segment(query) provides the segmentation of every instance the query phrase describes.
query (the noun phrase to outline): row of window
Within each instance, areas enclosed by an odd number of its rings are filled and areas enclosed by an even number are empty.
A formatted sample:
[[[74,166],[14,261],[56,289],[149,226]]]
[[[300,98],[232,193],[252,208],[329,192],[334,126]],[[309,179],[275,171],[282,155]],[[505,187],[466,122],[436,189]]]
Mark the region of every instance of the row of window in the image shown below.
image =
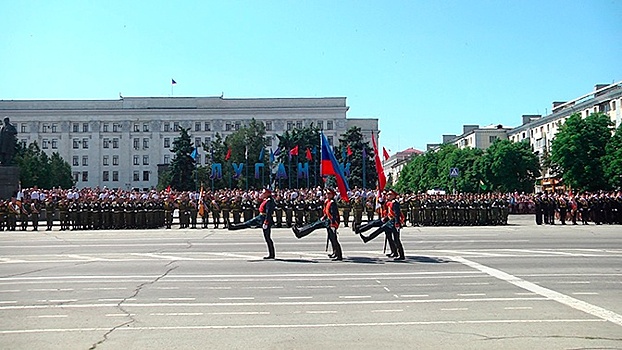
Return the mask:
[[[102,132],[122,132],[122,123],[102,123]],[[180,122],[164,122],[162,131],[167,132],[180,132]],[[86,133],[90,132],[89,123],[72,123],[72,132],[77,133],[81,132]],[[41,133],[58,133],[58,123],[43,123],[41,129]],[[194,122],[194,131],[198,132],[203,131],[212,131],[211,122]],[[133,132],[150,132],[150,128],[149,123],[135,123],[133,126]],[[225,122],[224,131],[238,131],[243,124],[239,122]],[[315,121],[316,125],[319,129],[326,130],[333,130],[334,126],[333,121],[326,121],[326,128],[324,128],[324,121]],[[287,130],[291,132],[294,128],[303,128],[303,121],[289,121],[287,124]],[[273,131],[273,125],[272,121],[264,121],[266,131]],[[27,133],[27,123],[21,123],[21,133]],[[615,110],[615,101],[613,107]]]
[[[102,158],[102,162],[104,166],[110,166],[110,156],[105,154]],[[72,166],[80,166],[80,156],[72,156]],[[119,166],[119,155],[112,155],[112,166]],[[133,165],[140,165],[140,155],[133,155]],[[149,155],[142,155],[142,165],[149,165]],[[84,166],[88,166],[88,156],[84,155],[86,156],[82,156],[82,160],[81,165]]]
[[[102,172],[102,181],[105,182],[111,181],[115,182],[119,182],[119,171],[113,171],[111,172],[106,170]],[[84,182],[88,182],[89,175],[88,171],[83,171],[81,172],[77,171],[72,173],[74,182],[80,181]],[[141,181],[141,173],[138,171],[133,171],[133,181]],[[150,171],[142,171],[142,181],[149,181],[150,175]]]

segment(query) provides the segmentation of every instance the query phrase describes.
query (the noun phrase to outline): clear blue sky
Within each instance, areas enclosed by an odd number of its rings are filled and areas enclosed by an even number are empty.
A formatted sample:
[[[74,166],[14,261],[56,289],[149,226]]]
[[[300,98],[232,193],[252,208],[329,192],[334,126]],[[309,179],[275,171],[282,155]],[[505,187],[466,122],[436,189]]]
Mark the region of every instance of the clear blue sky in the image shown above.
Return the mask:
[[[441,142],[441,134],[460,134],[463,124],[487,124],[519,125],[521,114],[543,114],[551,109],[551,101],[571,99],[592,91],[594,85],[622,80],[622,0],[546,1],[459,0],[455,1],[293,1],[54,1],[2,0],[2,20],[0,24],[0,99],[117,99],[120,92],[125,96],[171,96],[170,78],[177,80],[174,96],[218,96],[223,92],[226,97],[347,97],[348,117],[371,117],[380,119],[381,145],[394,152],[409,147],[424,149],[426,144]]]

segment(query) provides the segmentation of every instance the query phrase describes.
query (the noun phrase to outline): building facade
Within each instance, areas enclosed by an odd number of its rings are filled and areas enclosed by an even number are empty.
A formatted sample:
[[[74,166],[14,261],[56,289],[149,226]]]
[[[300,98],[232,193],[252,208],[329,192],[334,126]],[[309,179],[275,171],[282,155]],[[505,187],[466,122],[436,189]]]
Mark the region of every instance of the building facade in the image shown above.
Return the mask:
[[[441,144],[428,144],[426,149],[435,151],[445,144],[453,144],[460,148],[473,148],[485,150],[496,140],[503,140],[507,139],[507,132],[512,129],[501,125],[492,125],[481,127],[478,125],[463,125],[463,133],[460,135],[443,135]]]
[[[529,142],[533,151],[542,159],[551,151],[551,143],[559,129],[571,115],[578,113],[584,118],[593,113],[603,113],[609,116],[615,127],[619,128],[622,123],[622,81],[610,85],[602,84],[595,85],[594,91],[567,102],[553,102],[552,113],[545,116],[535,115],[522,115],[522,126],[509,130],[507,134],[509,139],[514,142]],[[560,180],[551,175],[547,169],[543,169],[543,172],[536,187],[536,191],[554,190],[556,186],[561,185]]]
[[[378,119],[346,118],[348,108],[345,97],[313,98],[278,98],[232,99],[217,97],[125,97],[118,100],[26,100],[0,101],[0,112],[3,117],[8,117],[18,130],[18,141],[25,145],[36,141],[40,148],[48,154],[57,152],[71,165],[73,177],[78,188],[99,186],[103,187],[129,189],[135,188],[148,189],[157,186],[158,165],[169,164],[174,155],[171,151],[174,141],[182,127],[187,129],[196,146],[210,142],[218,132],[224,137],[238,130],[253,119],[264,123],[267,135],[274,150],[279,145],[276,135],[312,124],[322,129],[331,143],[338,143],[339,136],[352,126],[359,126],[367,138],[378,131]],[[208,161],[201,149],[196,163],[203,166]]]

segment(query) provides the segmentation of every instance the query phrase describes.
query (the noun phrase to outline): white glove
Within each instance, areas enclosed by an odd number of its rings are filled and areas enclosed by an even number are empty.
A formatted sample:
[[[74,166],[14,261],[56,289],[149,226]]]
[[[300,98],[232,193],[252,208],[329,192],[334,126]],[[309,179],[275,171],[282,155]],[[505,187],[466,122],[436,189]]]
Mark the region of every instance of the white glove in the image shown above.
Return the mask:
[[[268,229],[268,224],[266,224],[264,223],[262,227],[264,230]]]

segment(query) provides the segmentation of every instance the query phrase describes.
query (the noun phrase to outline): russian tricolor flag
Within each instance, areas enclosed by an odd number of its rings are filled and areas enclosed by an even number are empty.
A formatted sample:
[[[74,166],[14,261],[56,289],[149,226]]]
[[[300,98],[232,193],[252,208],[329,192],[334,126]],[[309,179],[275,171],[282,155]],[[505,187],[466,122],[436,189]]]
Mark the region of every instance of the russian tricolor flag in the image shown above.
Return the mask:
[[[346,179],[339,165],[326,137],[323,133],[320,133],[321,137],[321,160],[320,175],[334,175],[336,179],[337,185],[342,199],[348,202],[348,195],[349,187]]]

